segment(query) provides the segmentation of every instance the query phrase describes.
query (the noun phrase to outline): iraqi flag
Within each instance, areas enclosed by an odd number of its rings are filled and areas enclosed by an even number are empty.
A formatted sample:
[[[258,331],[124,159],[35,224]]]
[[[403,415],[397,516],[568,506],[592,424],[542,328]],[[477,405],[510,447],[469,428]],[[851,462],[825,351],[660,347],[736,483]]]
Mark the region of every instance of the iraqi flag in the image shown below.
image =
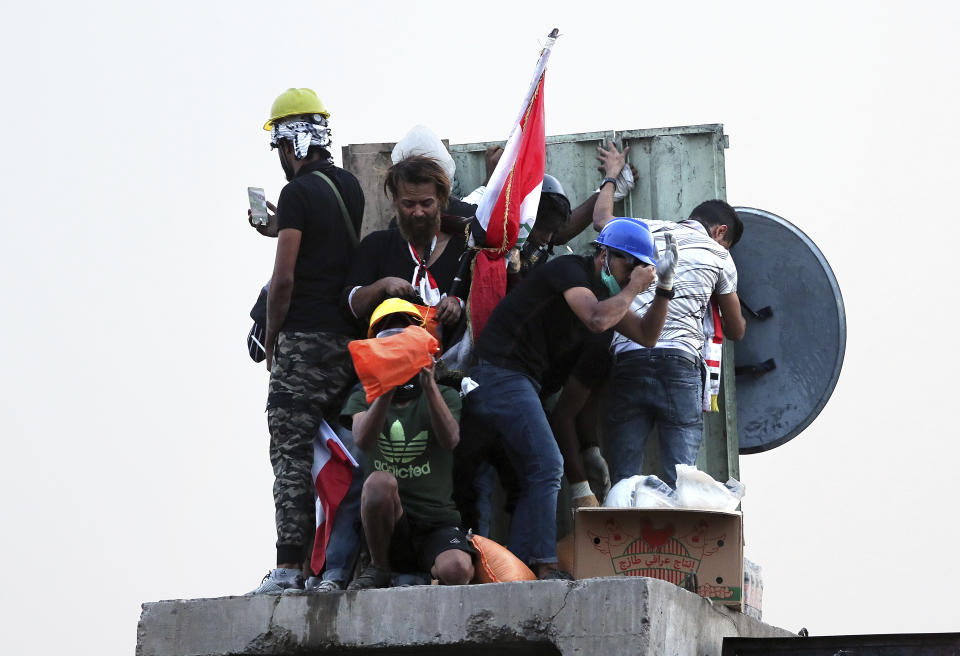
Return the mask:
[[[314,572],[320,574],[325,563],[325,554],[336,513],[351,484],[354,471],[358,464],[325,420],[321,420],[320,426],[314,439],[314,459],[312,473],[317,495],[316,508],[316,531],[311,560],[311,565]]]
[[[486,191],[476,211],[477,220],[485,232],[485,239],[475,261],[469,300],[469,311],[473,338],[479,336],[495,306],[506,294],[506,268],[504,257],[514,246],[525,241],[535,221],[545,169],[544,85],[546,64],[558,34],[556,29],[551,32],[540,55],[532,81],[521,106],[521,110],[505,145],[503,153],[487,185]]]

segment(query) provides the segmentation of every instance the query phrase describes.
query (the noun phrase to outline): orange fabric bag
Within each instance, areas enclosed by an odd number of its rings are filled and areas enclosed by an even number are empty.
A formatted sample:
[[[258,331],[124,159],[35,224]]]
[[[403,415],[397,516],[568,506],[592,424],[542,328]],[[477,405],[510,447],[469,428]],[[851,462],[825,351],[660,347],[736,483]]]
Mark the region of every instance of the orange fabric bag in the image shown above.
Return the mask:
[[[408,326],[401,333],[387,337],[351,341],[348,346],[357,373],[366,393],[366,399],[369,404],[389,390],[408,381],[422,369],[432,364],[432,357],[439,347],[438,341],[424,329],[418,326]]]
[[[477,535],[471,535],[471,542],[478,552],[477,565],[472,583],[489,583],[537,580],[535,574],[519,559],[505,547],[487,538]]]

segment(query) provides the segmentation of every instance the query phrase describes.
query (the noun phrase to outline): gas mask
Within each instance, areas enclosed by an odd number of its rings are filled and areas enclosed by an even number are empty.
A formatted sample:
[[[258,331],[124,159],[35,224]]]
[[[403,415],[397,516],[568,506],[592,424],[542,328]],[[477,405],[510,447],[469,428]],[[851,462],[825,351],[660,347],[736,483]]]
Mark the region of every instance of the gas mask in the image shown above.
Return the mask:
[[[532,241],[528,240],[523,245],[520,250],[520,270],[525,272],[533,268],[543,260],[551,252],[551,248],[549,244],[535,245]]]

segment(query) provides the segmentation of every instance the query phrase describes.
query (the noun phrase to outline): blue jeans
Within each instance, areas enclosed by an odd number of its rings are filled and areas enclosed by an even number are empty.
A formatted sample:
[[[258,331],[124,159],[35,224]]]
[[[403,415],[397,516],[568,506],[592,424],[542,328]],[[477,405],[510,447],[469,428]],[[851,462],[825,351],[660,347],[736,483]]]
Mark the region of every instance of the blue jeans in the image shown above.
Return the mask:
[[[556,525],[557,497],[563,472],[563,461],[539,398],[539,384],[527,375],[482,361],[467,373],[480,386],[465,397],[464,421],[479,422],[498,434],[519,479],[519,495],[511,521],[508,547],[513,554],[527,564],[556,563]]]
[[[694,465],[702,438],[702,384],[700,364],[670,353],[674,349],[649,349],[629,352],[619,356],[613,367],[609,408],[607,418],[607,461],[610,466],[612,483],[642,473],[645,447],[654,425],[658,427],[661,462],[666,482],[673,488],[676,484],[676,464]]]
[[[360,545],[360,507],[361,493],[364,480],[363,471],[363,455],[355,445],[352,432],[340,425],[332,426],[345,446],[361,465],[354,470],[351,484],[335,515],[329,541],[325,554],[325,565],[322,579],[346,582],[352,575]]]

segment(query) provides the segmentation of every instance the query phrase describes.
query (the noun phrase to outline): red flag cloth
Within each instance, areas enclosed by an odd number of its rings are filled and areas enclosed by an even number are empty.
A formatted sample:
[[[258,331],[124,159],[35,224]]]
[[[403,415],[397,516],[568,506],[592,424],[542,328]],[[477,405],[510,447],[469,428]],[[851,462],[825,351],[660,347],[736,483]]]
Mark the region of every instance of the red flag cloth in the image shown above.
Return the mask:
[[[544,73],[538,64],[539,75],[528,106],[511,135],[497,169],[491,177],[491,183],[477,213],[478,219],[486,231],[485,249],[476,257],[470,296],[470,316],[474,339],[480,334],[494,308],[506,293],[506,280],[504,256],[517,242],[521,223],[527,224],[528,232],[535,219],[545,170]],[[509,168],[504,172],[499,170],[506,157]]]
[[[315,540],[311,556],[311,566],[314,572],[319,574],[324,567],[326,550],[331,534],[333,522],[340,504],[346,495],[352,481],[353,471],[358,465],[326,422],[322,420],[314,441],[314,461],[312,471],[317,497],[317,511]]]
[[[432,364],[434,355],[439,349],[439,341],[420,326],[408,326],[401,333],[387,337],[353,341],[348,344],[355,369],[366,393],[366,399],[369,404],[389,390],[408,381],[422,369]]]

